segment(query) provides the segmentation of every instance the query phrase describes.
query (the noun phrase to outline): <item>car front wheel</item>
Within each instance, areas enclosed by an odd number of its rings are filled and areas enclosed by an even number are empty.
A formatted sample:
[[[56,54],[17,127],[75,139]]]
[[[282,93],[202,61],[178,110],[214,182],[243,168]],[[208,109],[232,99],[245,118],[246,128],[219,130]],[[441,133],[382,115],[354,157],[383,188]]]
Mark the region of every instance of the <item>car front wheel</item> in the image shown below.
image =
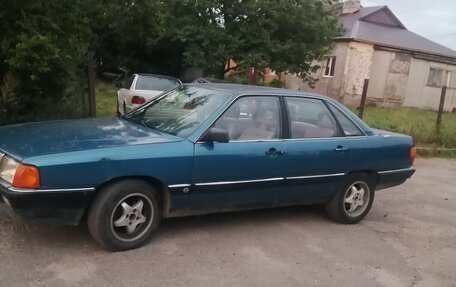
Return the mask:
[[[158,228],[161,218],[161,212],[157,192],[149,183],[138,180],[126,180],[109,185],[100,191],[92,203],[91,207],[88,214],[88,224],[89,230],[94,239],[106,248],[112,251],[120,251],[138,248],[147,242],[151,237],[153,232]]]
[[[343,187],[326,206],[327,211],[331,218],[343,224],[355,224],[361,221],[368,213],[373,203],[375,192],[375,188],[372,181],[373,181],[367,174],[363,174],[350,174],[345,181]]]

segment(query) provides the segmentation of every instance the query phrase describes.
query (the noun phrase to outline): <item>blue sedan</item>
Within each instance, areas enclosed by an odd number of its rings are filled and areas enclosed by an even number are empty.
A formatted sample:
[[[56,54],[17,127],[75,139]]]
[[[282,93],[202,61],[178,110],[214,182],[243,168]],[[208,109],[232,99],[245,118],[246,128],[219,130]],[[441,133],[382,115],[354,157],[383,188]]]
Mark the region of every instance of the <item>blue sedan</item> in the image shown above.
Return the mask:
[[[158,228],[162,218],[251,209],[310,204],[325,204],[330,217],[341,223],[352,224],[359,222],[367,215],[373,203],[375,191],[402,184],[415,172],[413,165],[415,154],[413,139],[409,136],[372,129],[345,107],[331,98],[281,89],[223,84],[189,84],[174,89],[121,117],[109,119],[91,119],[44,122],[0,127],[0,206],[13,218],[20,221],[76,225],[85,217],[94,239],[108,249],[116,251],[136,248],[147,242]]]

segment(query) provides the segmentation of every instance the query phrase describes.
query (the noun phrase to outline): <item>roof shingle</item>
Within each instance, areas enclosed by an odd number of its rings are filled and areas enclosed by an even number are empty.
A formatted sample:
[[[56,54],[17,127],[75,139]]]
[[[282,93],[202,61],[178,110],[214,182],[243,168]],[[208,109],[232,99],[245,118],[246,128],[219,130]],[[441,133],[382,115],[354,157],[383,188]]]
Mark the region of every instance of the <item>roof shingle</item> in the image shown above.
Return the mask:
[[[408,30],[401,24],[396,27],[378,24],[364,21],[363,18],[373,14],[378,13],[382,10],[395,16],[387,6],[373,6],[371,7],[362,7],[357,13],[342,15],[340,18],[341,22],[345,29],[345,34],[337,39],[348,39],[370,43],[391,48],[403,49],[456,59],[456,51],[436,43]]]

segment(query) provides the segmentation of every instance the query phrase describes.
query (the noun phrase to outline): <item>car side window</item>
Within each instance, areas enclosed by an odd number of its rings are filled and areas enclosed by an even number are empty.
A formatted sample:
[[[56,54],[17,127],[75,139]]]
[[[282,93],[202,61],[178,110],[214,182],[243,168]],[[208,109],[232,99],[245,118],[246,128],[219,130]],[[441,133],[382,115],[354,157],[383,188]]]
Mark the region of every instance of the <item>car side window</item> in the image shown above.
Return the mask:
[[[363,134],[361,130],[342,112],[332,104],[328,105],[330,109],[339,122],[346,136],[362,136]]]
[[[254,97],[243,97],[239,99],[233,104],[228,109],[216,122],[214,126],[225,130],[229,132],[230,141],[237,140],[265,140],[278,139],[280,136],[280,105],[277,97],[264,97],[256,96]]]
[[[338,127],[336,122],[332,115],[324,103],[320,100],[316,99],[287,97],[285,98],[287,109],[289,114],[290,132],[290,137],[293,139],[308,138],[321,138],[336,137],[338,133]]]

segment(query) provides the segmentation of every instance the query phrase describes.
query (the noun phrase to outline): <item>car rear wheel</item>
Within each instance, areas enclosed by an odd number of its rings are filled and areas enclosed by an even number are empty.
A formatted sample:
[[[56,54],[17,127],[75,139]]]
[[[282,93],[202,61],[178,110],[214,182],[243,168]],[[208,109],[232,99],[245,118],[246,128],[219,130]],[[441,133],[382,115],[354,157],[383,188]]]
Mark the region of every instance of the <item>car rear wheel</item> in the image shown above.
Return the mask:
[[[112,251],[119,251],[137,248],[146,243],[151,237],[154,231],[158,228],[161,218],[161,212],[157,192],[149,183],[139,180],[125,180],[108,186],[101,190],[92,203],[91,207],[88,214],[88,224],[89,230],[94,239],[106,248]]]
[[[366,174],[360,173],[348,175],[344,183],[343,187],[326,206],[326,209],[330,217],[338,222],[345,224],[355,224],[361,221],[369,212],[374,200],[375,189],[372,178],[371,178]]]

